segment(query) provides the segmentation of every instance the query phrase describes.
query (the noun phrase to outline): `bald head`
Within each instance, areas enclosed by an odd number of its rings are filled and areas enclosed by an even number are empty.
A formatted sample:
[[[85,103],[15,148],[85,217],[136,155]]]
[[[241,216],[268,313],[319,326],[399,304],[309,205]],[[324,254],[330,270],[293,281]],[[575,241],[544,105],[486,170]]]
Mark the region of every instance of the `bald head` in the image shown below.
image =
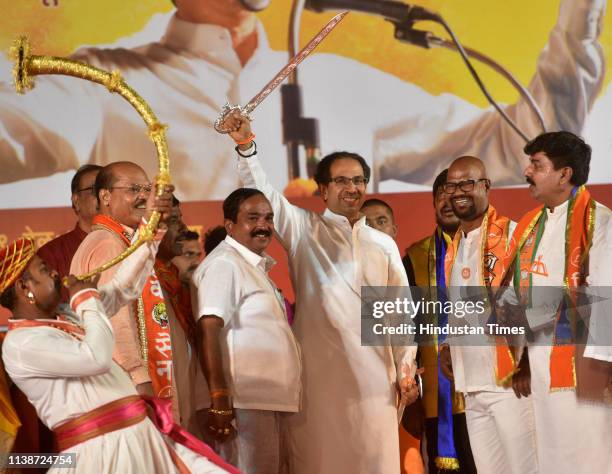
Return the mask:
[[[146,201],[151,188],[149,180],[144,170],[135,163],[124,161],[109,164],[100,170],[95,183],[95,190],[98,200],[100,213],[111,217],[122,224],[135,229],[144,215],[146,207]]]
[[[479,224],[480,220],[486,211],[489,205],[488,196],[490,182],[487,178],[486,169],[483,162],[478,158],[471,156],[462,156],[453,161],[449,169],[445,189],[450,198],[452,208],[454,213],[461,221],[462,228],[465,228],[467,223]]]
[[[448,176],[451,177],[453,171],[456,174],[469,175],[471,179],[483,179],[487,178],[486,169],[484,164],[481,159],[471,156],[463,156],[454,160],[449,168]]]

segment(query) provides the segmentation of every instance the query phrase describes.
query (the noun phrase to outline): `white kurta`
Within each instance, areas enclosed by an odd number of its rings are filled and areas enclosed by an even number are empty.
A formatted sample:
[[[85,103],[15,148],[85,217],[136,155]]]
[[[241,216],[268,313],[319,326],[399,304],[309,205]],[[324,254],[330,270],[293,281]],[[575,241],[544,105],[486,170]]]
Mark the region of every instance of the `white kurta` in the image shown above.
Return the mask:
[[[570,474],[610,472],[612,461],[610,446],[612,438],[612,405],[579,399],[573,390],[551,392],[549,367],[553,336],[551,322],[555,316],[554,312],[544,311],[537,307],[545,304],[556,312],[557,302],[551,304],[549,292],[539,295],[536,287],[563,287],[567,201],[552,211],[548,210],[545,228],[535,255],[537,266],[532,267],[533,297],[533,310],[527,311],[528,322],[536,327],[534,344],[529,347],[529,359],[531,370],[531,383],[536,423],[536,431],[539,463],[543,473]],[[589,274],[587,281],[590,286],[612,285],[611,237],[612,233],[612,211],[598,203],[596,209],[593,242],[589,258]],[[543,316],[546,312],[548,316],[548,326]]]
[[[486,163],[495,184],[525,183],[521,172],[527,164],[522,149],[524,143],[491,108],[483,109],[447,93],[436,97],[414,85],[362,63],[332,54],[315,54],[299,66],[305,116],[319,118],[321,149],[324,154],[349,146],[371,159],[380,179],[428,185],[458,155],[480,156]],[[126,81],[145,98],[162,123],[169,124],[168,143],[173,166],[173,181],[182,200],[222,199],[239,185],[231,167],[234,146],[211,127],[225,101],[244,105],[287,62],[287,53],[270,50],[263,27],[259,30],[257,51],[243,67],[234,50],[229,32],[220,26],[182,22],[174,16],[161,40],[133,49],[82,49],[74,57],[108,70],[119,70]],[[11,64],[3,60],[0,69],[0,182],[7,183],[65,172],[62,176],[0,186],[0,200],[7,207],[65,206],[67,186],[75,168],[87,161],[103,165],[113,161],[130,160],[142,165],[151,177],[155,174],[155,151],[140,117],[126,102],[99,85],[63,77],[37,77],[35,89],[24,96],[15,95],[12,84]],[[562,0],[559,18],[538,61],[529,89],[542,108],[548,129],[581,132],[589,108],[601,87],[605,59],[596,38],[605,0]],[[263,160],[275,188],[282,189],[287,181],[286,153],[282,138],[280,93],[274,93],[256,110],[256,123],[266,124],[258,133],[258,144],[267,153]],[[541,131],[526,103],[521,100],[505,109],[528,135],[535,136]],[[382,190],[396,191],[416,188],[395,181],[384,184]],[[45,201],[41,203],[40,196],[23,189],[45,189]]]
[[[11,330],[3,343],[3,359],[8,375],[26,395],[35,408],[41,421],[51,429],[110,402],[136,393],[130,378],[112,359],[114,342],[112,326],[104,314],[101,303],[91,297],[76,308],[86,333],[81,341],[58,329],[47,327],[23,328]],[[113,473],[177,472],[165,443],[170,444],[185,463],[195,472],[220,473],[224,471],[186,448],[163,437],[147,417],[137,424],[99,436],[69,448],[66,452],[76,453],[76,465],[74,472],[85,473]],[[66,472],[63,468],[57,472]]]
[[[293,329],[302,348],[304,381],[302,411],[290,417],[289,439],[292,471],[298,474],[377,473],[391,474],[399,472],[399,460],[396,399],[397,369],[406,364],[413,366],[416,347],[361,346],[361,286],[408,286],[397,245],[389,236],[367,226],[363,217],[351,227],[347,219],[328,210],[321,215],[293,206],[268,181],[257,157],[239,160],[239,172],[245,186],[260,189],[270,201],[274,212],[275,229],[288,255],[297,308]]]
[[[512,388],[497,385],[495,375],[495,341],[493,337],[479,336],[473,339],[462,336],[449,338],[456,390],[464,393],[466,405],[466,419],[472,453],[478,472],[502,474],[538,474],[538,466],[535,442],[535,427],[532,398],[517,398]],[[458,300],[461,287],[481,287],[483,265],[481,248],[483,225],[466,235],[462,236],[451,272],[449,294],[454,301]],[[483,327],[491,313],[486,314],[466,316],[466,323],[473,327]],[[517,224],[510,222],[510,237]],[[486,290],[483,289],[482,297],[486,297]]]

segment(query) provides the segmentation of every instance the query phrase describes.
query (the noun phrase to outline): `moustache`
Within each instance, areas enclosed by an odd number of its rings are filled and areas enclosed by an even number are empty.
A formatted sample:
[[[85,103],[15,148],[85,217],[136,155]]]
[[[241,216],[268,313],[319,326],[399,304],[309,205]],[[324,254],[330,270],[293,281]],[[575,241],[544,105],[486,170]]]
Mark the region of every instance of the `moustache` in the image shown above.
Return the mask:
[[[271,237],[272,234],[270,230],[266,229],[257,229],[253,231],[250,234],[251,237],[263,236],[267,237]]]
[[[532,181],[534,180],[530,179],[532,178],[526,177],[526,182],[531,185],[534,185],[535,187],[535,182]]]

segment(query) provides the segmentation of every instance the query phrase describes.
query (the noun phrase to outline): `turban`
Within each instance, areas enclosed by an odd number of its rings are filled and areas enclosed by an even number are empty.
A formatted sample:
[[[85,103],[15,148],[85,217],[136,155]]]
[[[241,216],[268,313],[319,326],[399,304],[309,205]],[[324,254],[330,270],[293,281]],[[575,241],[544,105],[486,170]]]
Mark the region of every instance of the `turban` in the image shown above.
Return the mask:
[[[35,246],[33,241],[28,238],[21,238],[10,243],[7,247],[0,249],[0,294],[13,285],[16,280],[22,275],[35,253]]]

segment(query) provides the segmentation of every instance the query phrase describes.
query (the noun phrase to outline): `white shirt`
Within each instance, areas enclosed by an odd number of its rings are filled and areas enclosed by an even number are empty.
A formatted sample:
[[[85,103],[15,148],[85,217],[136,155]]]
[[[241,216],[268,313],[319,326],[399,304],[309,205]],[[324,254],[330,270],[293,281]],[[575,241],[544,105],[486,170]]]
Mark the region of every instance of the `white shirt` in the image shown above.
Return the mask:
[[[254,253],[228,235],[200,264],[194,273],[193,281],[197,289],[198,308],[197,319],[205,315],[214,315],[223,319],[224,325],[220,335],[225,373],[229,375],[229,381],[234,407],[238,408],[294,412],[299,410],[301,387],[301,365],[299,349],[288,323],[283,298],[275,284],[268,276],[268,272],[275,262],[271,257]]]
[[[512,391],[512,389],[497,385],[495,376],[496,370],[495,353],[496,349],[494,339],[488,336],[462,337],[455,337],[450,345],[455,385],[457,391],[466,393],[479,391],[498,392]],[[483,226],[482,225],[461,238],[451,272],[449,293],[452,300],[457,301],[461,299],[460,291],[462,287],[481,287],[483,279],[482,274],[483,264],[481,250]],[[473,313],[465,316],[465,323],[472,327],[484,327],[489,318],[491,310],[487,309],[486,314],[480,315]],[[510,222],[509,238],[517,224]],[[476,345],[466,345],[471,341]],[[487,294],[483,290],[483,298]]]
[[[490,107],[484,110],[448,93],[436,97],[416,86],[367,65],[336,55],[316,53],[300,65],[300,81],[303,86],[304,116],[319,118],[321,149],[323,154],[348,147],[361,153],[374,165],[374,180],[380,177],[382,191],[405,191],[423,188],[400,183],[430,184],[455,156],[474,155],[485,160],[495,185],[524,183],[522,172],[527,163],[522,150],[524,143]],[[258,92],[287,61],[287,53],[270,49],[263,27],[259,27],[257,51],[243,67],[234,50],[229,32],[219,26],[184,22],[174,16],[161,40],[133,49],[82,49],[73,57],[108,70],[119,70],[126,81],[147,101],[161,122],[170,125],[167,134],[173,177],[179,198],[193,200],[222,199],[239,185],[231,166],[234,145],[211,127],[225,101],[243,105]],[[3,60],[0,69],[0,162],[0,182],[15,184],[0,185],[0,202],[7,207],[30,207],[66,205],[68,183],[78,165],[89,162],[103,165],[117,160],[133,160],[144,167],[151,179],[156,173],[155,152],[142,120],[126,101],[107,91],[103,86],[65,77],[36,77],[36,88],[23,96],[16,95],[10,82],[12,65]],[[543,51],[529,89],[542,108],[548,129],[580,132],[590,106],[601,87],[604,71],[604,57],[597,40],[597,23],[603,12],[604,0],[562,0],[559,18]],[[264,163],[273,186],[281,190],[287,182],[286,152],[282,141],[280,92],[273,93],[253,114],[259,147],[266,152]],[[531,137],[541,132],[526,104],[521,100],[505,109]],[[45,189],[45,202],[28,190]],[[38,177],[42,179],[14,183]]]
[[[294,472],[300,474],[344,472],[359,473],[399,473],[399,458],[397,434],[396,383],[400,370],[406,369],[404,376],[410,374],[414,367],[415,346],[364,346],[361,342],[361,290],[363,286],[409,286],[397,246],[391,237],[366,225],[364,216],[352,226],[346,217],[335,214],[328,209],[321,215],[292,205],[269,183],[258,158],[239,159],[238,167],[244,186],[257,188],[265,194],[273,207],[275,230],[288,255],[297,308],[293,328],[302,349],[304,378],[303,410],[291,417],[289,433]]]

